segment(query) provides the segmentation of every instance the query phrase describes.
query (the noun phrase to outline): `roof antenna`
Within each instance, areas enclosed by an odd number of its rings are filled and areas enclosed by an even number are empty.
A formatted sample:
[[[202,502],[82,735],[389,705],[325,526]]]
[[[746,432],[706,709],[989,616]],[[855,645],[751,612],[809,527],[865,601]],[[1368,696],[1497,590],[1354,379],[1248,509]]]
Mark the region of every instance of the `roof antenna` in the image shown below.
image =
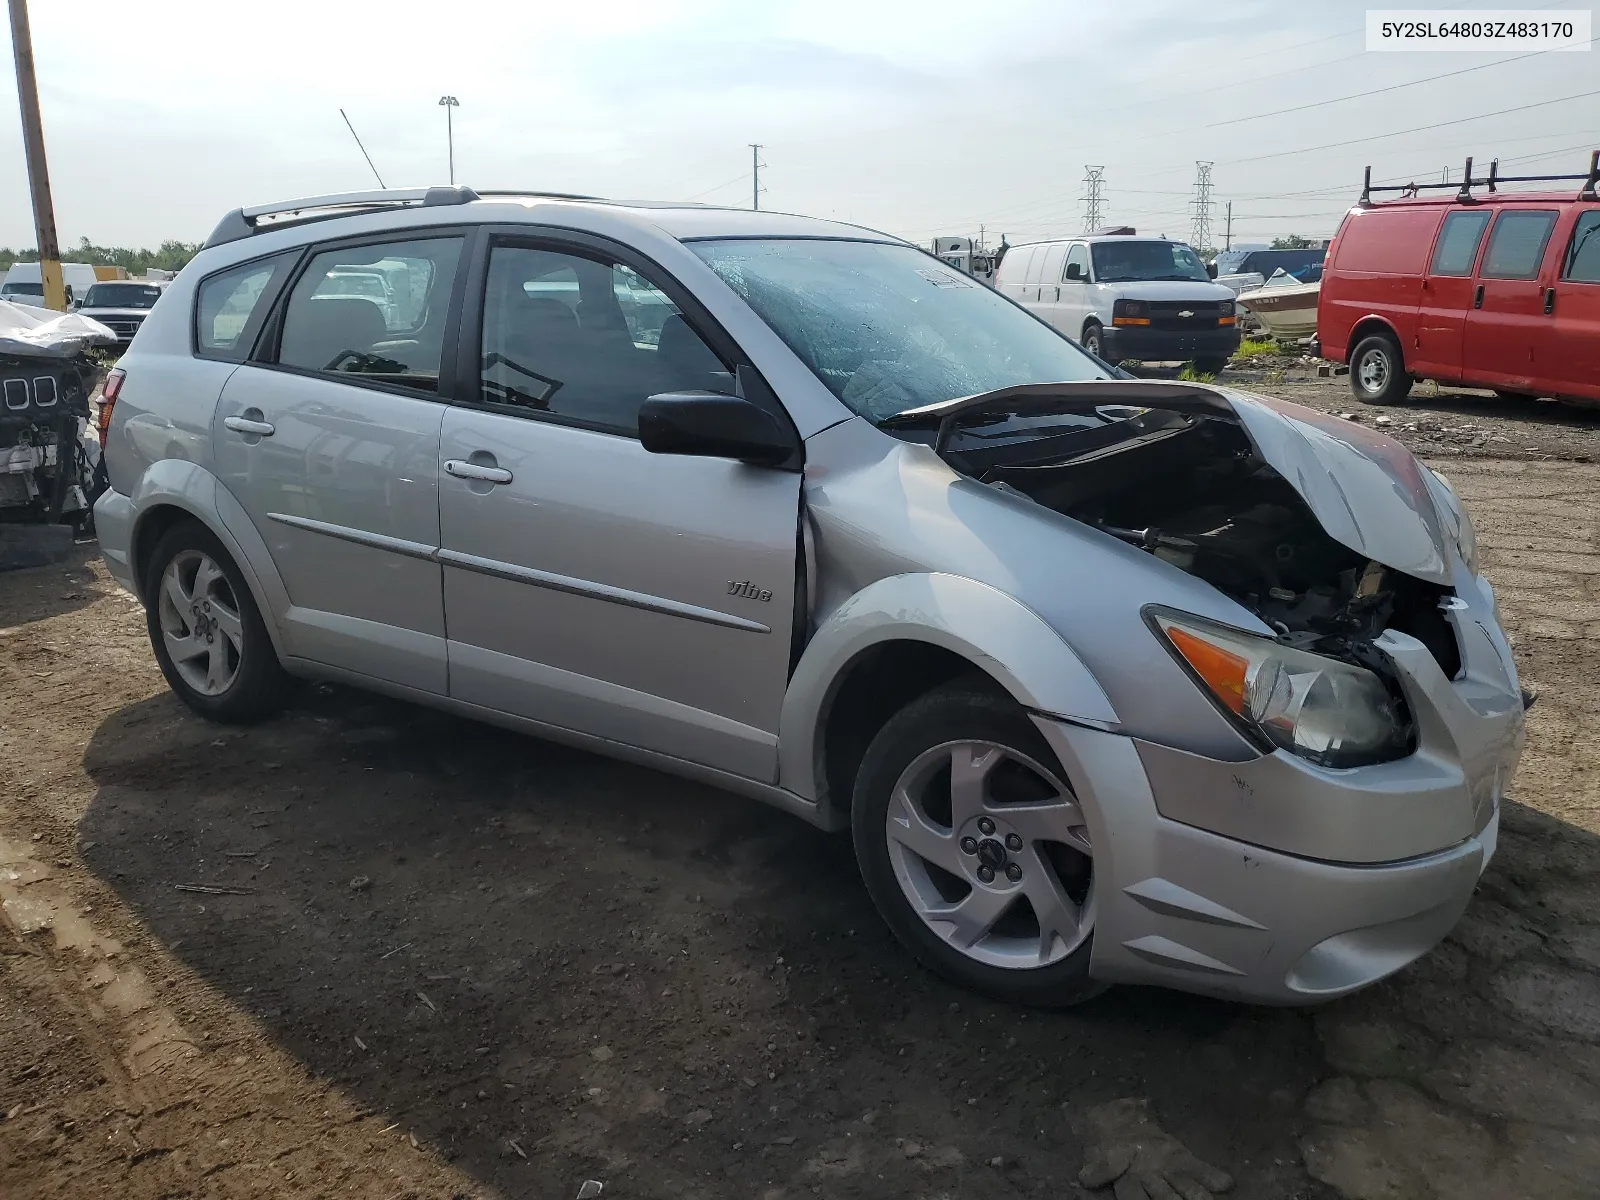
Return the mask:
[[[349,119],[342,107],[338,110],[357,144],[378,182],[380,188],[387,188],[382,179]]]

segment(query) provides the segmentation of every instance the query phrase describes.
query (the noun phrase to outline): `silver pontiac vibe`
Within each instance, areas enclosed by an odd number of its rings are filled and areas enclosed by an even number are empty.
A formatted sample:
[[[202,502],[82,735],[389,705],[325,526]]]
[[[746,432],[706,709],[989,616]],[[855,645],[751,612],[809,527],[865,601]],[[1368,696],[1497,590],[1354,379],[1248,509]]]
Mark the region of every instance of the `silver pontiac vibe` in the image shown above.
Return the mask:
[[[1523,698],[1468,518],[1447,482],[1379,433],[1222,386],[1130,380],[983,284],[899,240],[858,227],[770,213],[436,188],[314,198],[231,212],[152,309],[106,386],[108,488],[95,512],[109,570],[145,603],[154,653],[178,697],[216,721],[259,719],[287,701],[293,677],[340,681],[656,766],[766,801],[825,829],[850,830],[866,884],[885,921],[920,962],[965,986],[1030,1004],[1070,1004],[1113,982],[1147,983],[1267,1003],[1316,1002],[1367,986],[1426,953],[1458,921],[1494,848],[1500,806],[1522,746]]]

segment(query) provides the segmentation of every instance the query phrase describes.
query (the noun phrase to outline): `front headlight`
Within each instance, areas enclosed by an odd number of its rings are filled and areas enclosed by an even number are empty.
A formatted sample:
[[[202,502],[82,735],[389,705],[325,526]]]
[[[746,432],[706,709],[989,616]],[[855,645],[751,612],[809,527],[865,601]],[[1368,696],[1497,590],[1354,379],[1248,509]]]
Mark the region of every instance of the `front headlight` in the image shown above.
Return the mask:
[[[1397,759],[1410,751],[1409,723],[1380,678],[1370,670],[1182,614],[1151,608],[1146,617],[1198,683],[1258,742],[1285,749],[1325,767],[1350,767]]]

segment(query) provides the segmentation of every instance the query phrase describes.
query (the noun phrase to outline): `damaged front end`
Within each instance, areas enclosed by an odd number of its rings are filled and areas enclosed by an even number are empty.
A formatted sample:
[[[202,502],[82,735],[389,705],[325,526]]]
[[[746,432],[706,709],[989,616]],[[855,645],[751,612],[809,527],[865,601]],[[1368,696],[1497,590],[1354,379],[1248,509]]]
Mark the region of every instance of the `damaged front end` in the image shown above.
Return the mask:
[[[1381,436],[1281,402],[1184,385],[1139,382],[1028,386],[903,413],[883,426],[900,437],[928,444],[961,474],[1052,509],[1205,581],[1253,613],[1276,635],[1265,637],[1150,605],[1145,621],[1218,707],[1261,751],[1283,748],[1324,767],[1349,767],[1401,758],[1416,748],[1417,730],[1398,671],[1378,643],[1391,630],[1417,639],[1449,680],[1462,673],[1460,647],[1446,611],[1452,602],[1451,552],[1425,469],[1401,447]],[[1464,515],[1452,511],[1458,541],[1471,532]]]

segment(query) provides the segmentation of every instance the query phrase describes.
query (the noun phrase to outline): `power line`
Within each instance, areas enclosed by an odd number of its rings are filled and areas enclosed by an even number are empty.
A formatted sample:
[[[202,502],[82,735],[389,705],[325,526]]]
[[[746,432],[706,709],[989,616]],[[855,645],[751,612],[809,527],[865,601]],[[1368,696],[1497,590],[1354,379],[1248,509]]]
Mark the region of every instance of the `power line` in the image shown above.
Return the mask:
[[[1097,233],[1101,227],[1103,195],[1102,190],[1104,171],[1104,166],[1086,165],[1085,185],[1086,192],[1082,199],[1085,205],[1083,224],[1083,233],[1088,234]]]
[[[692,201],[732,186],[750,177],[751,172],[742,172],[739,176],[726,182],[707,189],[699,193],[682,198],[687,201]]]
[[[1423,126],[1336,142],[1225,161],[1227,166],[1262,161],[1352,145],[1362,144],[1394,137],[1511,114],[1600,95],[1600,89],[1576,94]]]

